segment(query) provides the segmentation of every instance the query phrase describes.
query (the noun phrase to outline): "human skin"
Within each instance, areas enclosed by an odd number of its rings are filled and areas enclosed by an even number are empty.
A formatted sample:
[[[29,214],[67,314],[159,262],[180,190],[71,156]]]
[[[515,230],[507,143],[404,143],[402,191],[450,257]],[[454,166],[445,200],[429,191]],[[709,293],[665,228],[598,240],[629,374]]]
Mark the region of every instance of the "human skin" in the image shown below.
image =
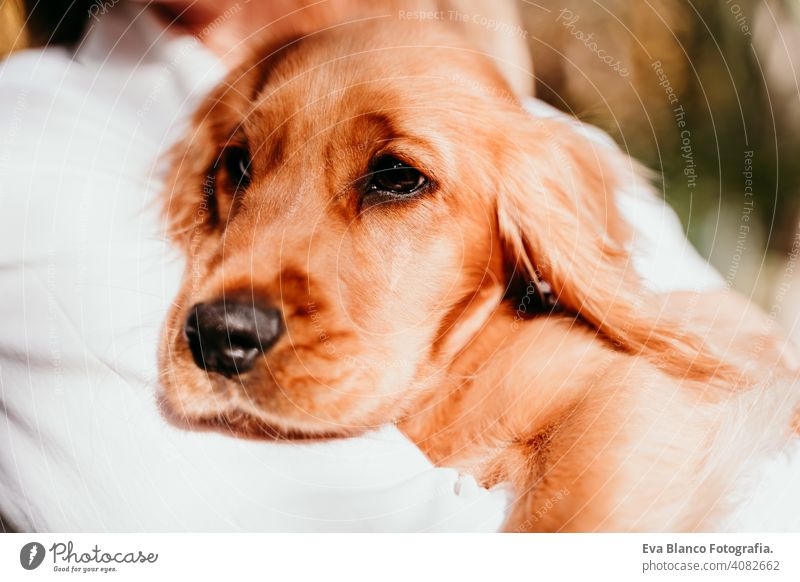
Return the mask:
[[[234,66],[243,55],[248,39],[257,36],[268,35],[278,38],[291,35],[305,35],[342,21],[371,15],[376,11],[368,3],[351,0],[330,0],[321,2],[312,0],[271,0],[266,2],[242,0],[166,0],[155,4],[158,15],[172,27],[177,27],[195,36],[228,66]]]

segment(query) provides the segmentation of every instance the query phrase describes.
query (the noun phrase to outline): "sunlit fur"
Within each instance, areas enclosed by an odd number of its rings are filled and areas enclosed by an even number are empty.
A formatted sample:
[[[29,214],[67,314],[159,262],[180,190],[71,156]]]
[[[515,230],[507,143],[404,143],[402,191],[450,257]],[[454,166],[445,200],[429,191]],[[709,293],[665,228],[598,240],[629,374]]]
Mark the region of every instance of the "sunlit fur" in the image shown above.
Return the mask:
[[[733,489],[754,459],[787,437],[798,396],[791,386],[798,372],[791,351],[767,318],[733,293],[653,295],[646,290],[629,262],[630,230],[617,213],[613,192],[639,178],[637,166],[625,155],[589,141],[566,121],[535,118],[523,110],[494,63],[447,25],[382,19],[342,26],[295,41],[262,46],[205,100],[184,140],[175,148],[164,204],[169,233],[188,258],[185,281],[166,322],[160,352],[164,413],[175,422],[191,428],[213,427],[240,436],[283,438],[344,437],[388,422],[396,422],[435,462],[474,474],[485,486],[510,481],[518,497],[505,528],[512,531],[685,530],[713,528],[733,500]],[[288,331],[249,373],[235,380],[204,372],[194,364],[181,329],[192,304],[226,297],[281,308]],[[375,155],[389,150],[425,172],[435,186],[412,200],[365,204],[358,181]],[[248,143],[253,160],[251,185],[234,195],[215,163],[223,147]],[[530,313],[532,280],[549,283],[561,307],[557,313]]]

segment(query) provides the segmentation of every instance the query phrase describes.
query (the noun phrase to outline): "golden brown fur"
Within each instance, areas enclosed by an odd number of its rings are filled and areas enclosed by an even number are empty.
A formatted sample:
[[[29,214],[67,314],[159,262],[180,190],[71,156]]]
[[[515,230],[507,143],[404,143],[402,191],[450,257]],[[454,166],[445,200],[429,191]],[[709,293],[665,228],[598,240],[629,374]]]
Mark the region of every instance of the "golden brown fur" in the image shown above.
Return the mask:
[[[205,101],[184,141],[176,149],[165,204],[170,234],[188,258],[185,282],[167,321],[160,352],[165,414],[183,425],[224,427],[241,436],[316,438],[352,435],[394,421],[436,462],[471,472],[486,486],[510,480],[518,496],[506,528],[513,531],[686,530],[712,528],[749,460],[788,436],[791,414],[796,406],[796,364],[766,318],[732,293],[658,296],[648,292],[634,272],[628,256],[629,230],[616,211],[613,194],[618,183],[639,179],[630,159],[586,140],[563,121],[530,117],[495,64],[448,24],[384,20],[344,25],[297,41],[263,46]],[[250,373],[231,380],[195,367],[181,329],[191,305],[223,297],[279,306],[287,331]],[[424,171],[436,185],[418,198],[363,207],[357,185],[372,158],[388,150]],[[218,160],[233,143],[250,149],[254,177],[245,191],[233,194]],[[562,312],[530,314],[532,280],[550,284]]]

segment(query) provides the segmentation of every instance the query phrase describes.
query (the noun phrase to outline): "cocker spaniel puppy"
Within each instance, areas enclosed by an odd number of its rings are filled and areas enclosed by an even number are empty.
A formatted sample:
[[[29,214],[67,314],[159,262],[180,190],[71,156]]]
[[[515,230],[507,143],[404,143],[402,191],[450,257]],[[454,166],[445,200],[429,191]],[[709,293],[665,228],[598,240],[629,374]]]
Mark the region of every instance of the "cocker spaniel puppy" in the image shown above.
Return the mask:
[[[798,397],[792,386],[798,371],[782,338],[772,333],[771,321],[731,293],[654,295],[642,284],[630,262],[630,229],[618,213],[614,192],[639,176],[635,163],[619,151],[594,144],[563,120],[537,118],[524,111],[496,62],[451,23],[389,18],[342,25],[295,40],[263,44],[204,101],[188,134],[176,147],[164,202],[170,235],[188,259],[184,282],[166,321],[160,352],[163,412],[173,421],[188,428],[217,428],[242,436],[282,439],[346,437],[385,423],[397,423],[434,462],[474,474],[485,487],[509,481],[517,496],[505,528],[511,531],[690,530],[715,528],[746,468],[757,456],[788,437]]]

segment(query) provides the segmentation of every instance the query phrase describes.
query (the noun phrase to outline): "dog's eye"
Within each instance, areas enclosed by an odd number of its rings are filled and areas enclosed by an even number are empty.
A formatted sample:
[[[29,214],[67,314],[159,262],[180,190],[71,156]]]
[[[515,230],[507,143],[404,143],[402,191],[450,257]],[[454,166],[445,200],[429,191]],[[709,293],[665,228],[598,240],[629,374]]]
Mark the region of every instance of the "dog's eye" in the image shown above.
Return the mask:
[[[428,184],[428,178],[418,170],[391,156],[381,156],[372,166],[367,187],[367,192],[385,193],[394,196],[408,196],[414,194]]]
[[[233,146],[225,149],[222,155],[224,167],[234,191],[244,190],[249,185],[251,178],[251,161],[248,151],[244,147]]]

